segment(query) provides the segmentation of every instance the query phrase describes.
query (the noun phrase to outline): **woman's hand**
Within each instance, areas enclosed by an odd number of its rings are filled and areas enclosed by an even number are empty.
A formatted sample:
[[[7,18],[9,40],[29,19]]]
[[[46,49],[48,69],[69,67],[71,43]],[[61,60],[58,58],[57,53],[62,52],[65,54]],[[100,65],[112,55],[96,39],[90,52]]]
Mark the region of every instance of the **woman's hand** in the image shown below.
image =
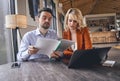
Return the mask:
[[[28,53],[31,54],[36,54],[39,50],[40,49],[33,47],[35,46],[29,46],[28,49]]]

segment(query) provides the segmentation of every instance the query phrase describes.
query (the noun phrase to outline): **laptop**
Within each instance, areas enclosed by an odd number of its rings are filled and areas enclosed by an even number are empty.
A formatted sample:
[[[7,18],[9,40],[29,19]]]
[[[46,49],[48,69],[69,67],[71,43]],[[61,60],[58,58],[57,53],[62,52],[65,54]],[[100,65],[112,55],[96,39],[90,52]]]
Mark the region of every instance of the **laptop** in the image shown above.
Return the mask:
[[[102,48],[97,48],[85,50],[76,50],[73,55],[72,55],[68,64],[68,67],[71,68],[75,68],[86,67],[90,67],[94,65],[99,65],[100,64],[107,59],[107,57],[108,51],[112,48],[110,47],[106,47]]]

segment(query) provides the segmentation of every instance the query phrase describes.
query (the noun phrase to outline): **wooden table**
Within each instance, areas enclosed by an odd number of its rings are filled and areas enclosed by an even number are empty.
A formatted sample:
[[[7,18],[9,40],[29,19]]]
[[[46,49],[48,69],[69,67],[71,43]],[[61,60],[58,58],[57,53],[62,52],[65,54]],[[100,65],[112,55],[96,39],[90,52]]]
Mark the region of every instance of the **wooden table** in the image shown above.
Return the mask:
[[[51,62],[53,63],[49,62],[24,62],[22,63],[20,68],[11,68],[12,63],[1,65],[0,66],[0,81],[119,81],[120,79],[120,63],[118,66],[110,68],[110,67],[97,66],[92,68],[86,68],[74,69],[70,69],[64,64],[60,62]]]

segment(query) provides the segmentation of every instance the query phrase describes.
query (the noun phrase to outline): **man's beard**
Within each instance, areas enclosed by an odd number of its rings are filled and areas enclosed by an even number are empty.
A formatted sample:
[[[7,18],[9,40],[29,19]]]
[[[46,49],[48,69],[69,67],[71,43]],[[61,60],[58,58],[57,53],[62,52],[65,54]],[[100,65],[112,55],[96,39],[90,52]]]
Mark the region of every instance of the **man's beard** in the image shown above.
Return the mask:
[[[49,23],[44,23],[42,26],[42,28],[47,29],[50,27]]]

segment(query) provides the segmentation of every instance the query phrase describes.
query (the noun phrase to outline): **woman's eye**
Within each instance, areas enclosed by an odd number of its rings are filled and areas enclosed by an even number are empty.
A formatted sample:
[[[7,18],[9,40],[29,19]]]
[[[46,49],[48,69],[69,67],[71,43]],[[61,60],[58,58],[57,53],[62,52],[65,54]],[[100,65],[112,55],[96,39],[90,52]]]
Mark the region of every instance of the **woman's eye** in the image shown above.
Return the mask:
[[[75,23],[77,23],[77,21],[75,20],[72,21]]]
[[[75,20],[69,20],[69,22],[72,22],[77,23],[77,21]]]
[[[69,20],[69,22],[72,22],[72,20]]]

